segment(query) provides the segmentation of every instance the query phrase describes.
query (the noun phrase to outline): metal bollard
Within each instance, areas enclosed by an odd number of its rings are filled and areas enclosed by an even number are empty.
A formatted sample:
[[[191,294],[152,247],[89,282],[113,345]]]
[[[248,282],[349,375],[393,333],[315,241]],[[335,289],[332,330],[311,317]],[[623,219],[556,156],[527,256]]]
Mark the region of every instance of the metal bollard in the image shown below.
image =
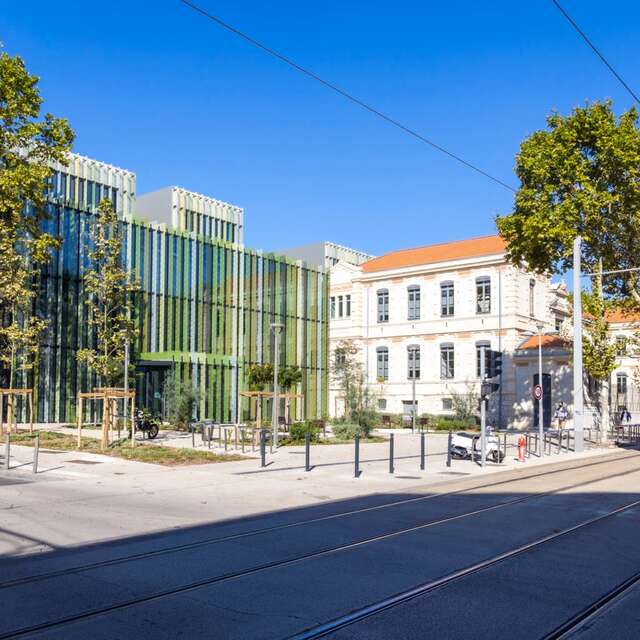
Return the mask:
[[[305,471],[308,472],[310,471],[310,432],[306,432],[305,437]]]
[[[446,465],[449,469],[451,466],[451,454],[452,436],[452,432],[450,429],[448,436],[447,452]]]
[[[556,454],[559,455],[561,451],[561,447],[563,436],[562,430],[559,430],[558,433],[558,441]]]
[[[9,470],[10,468],[10,433],[9,430],[6,434],[5,445],[5,465],[4,463],[5,470]]]
[[[256,451],[255,450],[256,435],[256,431],[255,428],[253,428],[252,433],[252,452]]]
[[[237,451],[238,447],[238,427],[237,424],[234,428],[235,432],[234,431],[235,444],[235,448]]]
[[[240,429],[241,439],[241,448],[243,454],[245,451],[245,431],[244,429]]]
[[[425,470],[425,435],[423,431],[421,431],[420,436],[420,445],[421,449],[420,456],[420,470],[423,471]]]
[[[193,424],[190,425],[191,430],[192,442],[192,448],[195,448],[195,428]]]
[[[225,428],[224,433],[225,434],[224,439],[224,449],[225,453],[227,452],[228,448],[228,429]]]
[[[503,442],[504,454],[501,458],[499,455],[499,464],[501,464],[506,460],[507,454],[507,435],[505,432],[503,435]]]
[[[210,425],[206,428],[208,429],[207,434],[208,448],[211,449],[211,444],[213,437],[213,425]]]
[[[266,449],[265,432],[262,428],[260,431],[260,447],[261,463],[261,467],[266,467]]]
[[[38,469],[38,462],[40,442],[40,433],[37,431],[36,436],[34,450],[34,455],[32,472],[37,475]]]
[[[389,473],[392,474],[394,473],[394,433],[390,434],[389,449]]]
[[[355,442],[355,465],[354,474],[355,478],[358,478],[360,474],[359,464],[360,442],[360,436],[355,434],[354,444]]]

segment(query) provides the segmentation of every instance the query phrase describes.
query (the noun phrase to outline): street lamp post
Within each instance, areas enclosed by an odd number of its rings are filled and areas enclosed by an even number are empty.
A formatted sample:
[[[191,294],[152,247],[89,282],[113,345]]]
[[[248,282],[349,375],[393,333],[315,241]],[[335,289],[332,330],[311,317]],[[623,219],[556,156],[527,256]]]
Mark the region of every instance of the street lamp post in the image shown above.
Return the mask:
[[[411,362],[412,366],[411,370],[412,386],[412,433],[415,433],[416,421],[416,381],[417,365],[416,358],[419,348],[415,346],[410,346],[411,358]]]
[[[275,447],[278,448],[279,393],[278,377],[279,369],[279,348],[280,334],[285,325],[278,323],[271,323],[270,328],[274,335],[274,375],[273,396],[272,419],[273,442]]]
[[[543,417],[544,395],[544,390],[542,382],[542,333],[544,326],[542,323],[537,323],[536,327],[538,331],[538,383],[542,392],[538,401],[538,406],[539,412],[538,419],[539,439],[538,437],[539,445],[539,457],[543,457],[544,453],[543,440],[544,431],[543,430]]]

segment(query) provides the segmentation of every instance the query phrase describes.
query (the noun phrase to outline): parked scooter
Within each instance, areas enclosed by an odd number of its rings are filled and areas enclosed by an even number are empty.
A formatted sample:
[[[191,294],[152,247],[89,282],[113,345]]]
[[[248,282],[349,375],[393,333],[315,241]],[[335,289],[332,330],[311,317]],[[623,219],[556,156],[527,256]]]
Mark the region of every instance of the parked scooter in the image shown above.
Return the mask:
[[[149,439],[153,439],[158,435],[160,426],[160,420],[156,417],[152,415],[149,411],[137,409],[134,418],[134,422],[135,430],[143,432]]]
[[[481,438],[479,434],[471,434],[464,432],[459,432],[453,435],[451,445],[451,457],[458,460],[467,459],[475,460],[481,458]],[[499,437],[487,434],[486,437],[486,448],[485,459],[495,462],[502,462],[505,456],[504,452],[500,449]]]

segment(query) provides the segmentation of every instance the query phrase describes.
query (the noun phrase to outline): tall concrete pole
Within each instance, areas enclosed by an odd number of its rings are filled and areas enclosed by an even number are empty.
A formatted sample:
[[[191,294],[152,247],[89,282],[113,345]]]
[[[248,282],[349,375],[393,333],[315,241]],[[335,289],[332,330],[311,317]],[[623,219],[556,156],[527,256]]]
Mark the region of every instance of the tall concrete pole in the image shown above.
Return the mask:
[[[538,453],[541,459],[544,455],[543,437],[544,435],[544,423],[543,419],[544,407],[544,389],[542,379],[542,333],[544,326],[541,322],[537,325],[538,333],[538,383],[542,391],[542,395],[538,401],[538,427],[539,431],[538,444],[539,442]]]
[[[274,334],[274,374],[272,418],[273,444],[277,449],[278,443],[278,431],[279,409],[279,385],[278,381],[279,369],[279,352],[280,332],[284,325],[277,323],[272,323],[271,328]]]
[[[573,318],[574,325],[573,354],[573,422],[575,440],[574,450],[581,453],[584,449],[584,430],[583,371],[582,348],[582,316],[581,293],[581,237],[579,236],[574,239],[573,250]]]
[[[606,378],[602,380],[599,392],[600,420],[600,442],[604,443],[608,443],[608,435],[610,423],[610,407],[609,403],[610,395],[609,391],[611,374],[608,374]],[[598,267],[597,286],[600,299],[603,303],[604,299],[603,280],[603,261],[600,257]],[[602,313],[604,316],[604,304],[602,304]]]

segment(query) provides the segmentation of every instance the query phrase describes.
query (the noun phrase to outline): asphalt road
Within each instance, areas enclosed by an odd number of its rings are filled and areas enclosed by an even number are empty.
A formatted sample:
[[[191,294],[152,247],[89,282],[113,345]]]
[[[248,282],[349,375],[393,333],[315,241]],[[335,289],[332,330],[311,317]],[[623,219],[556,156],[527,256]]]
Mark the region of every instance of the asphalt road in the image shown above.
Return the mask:
[[[420,491],[324,504],[321,510],[294,509],[245,520],[176,531],[0,561],[0,639],[18,637],[79,639],[150,638],[341,638],[540,638],[563,637],[610,638],[640,637],[638,589],[633,585],[615,596],[614,591],[640,571],[640,455],[636,451],[620,451],[586,460],[565,459],[560,463],[476,479],[474,484],[455,482],[435,493]],[[601,600],[603,605],[589,618],[589,607]]]

